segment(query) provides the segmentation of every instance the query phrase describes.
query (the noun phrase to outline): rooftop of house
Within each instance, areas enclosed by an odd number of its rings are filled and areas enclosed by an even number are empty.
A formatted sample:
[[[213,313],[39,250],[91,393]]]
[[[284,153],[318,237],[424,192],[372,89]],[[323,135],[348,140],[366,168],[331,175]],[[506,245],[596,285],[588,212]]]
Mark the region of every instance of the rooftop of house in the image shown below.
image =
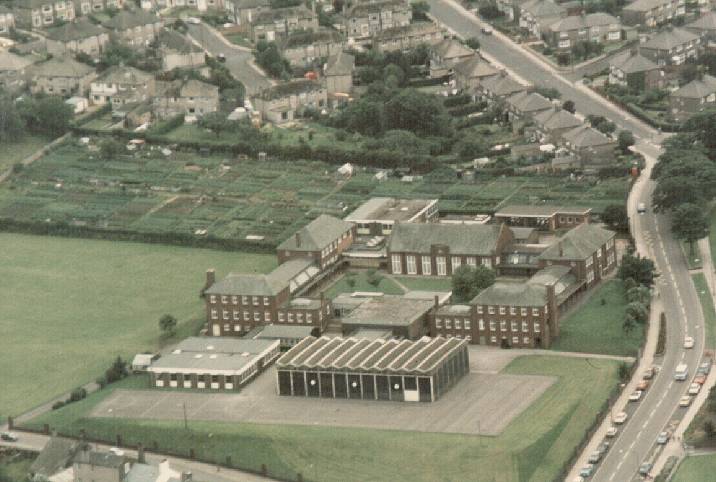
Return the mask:
[[[47,442],[42,450],[30,467],[30,472],[34,474],[49,477],[66,467],[83,445],[79,441],[57,436],[52,436]]]
[[[355,67],[355,56],[349,53],[340,50],[337,54],[328,57],[325,69],[325,74],[330,76],[339,75],[351,75]]]
[[[318,217],[302,228],[298,230],[295,234],[287,239],[278,246],[277,250],[308,251],[321,251],[335,241],[340,239],[343,235],[352,228],[352,224],[345,221],[326,214],[323,214]]]
[[[408,2],[403,0],[371,0],[367,1],[356,2],[348,11],[346,16],[351,17],[363,16],[372,13],[388,10],[396,11],[405,10],[410,11],[410,6]]]
[[[51,5],[55,3],[50,0],[21,0],[14,2],[15,8],[25,9],[39,9],[46,5]]]
[[[0,50],[0,72],[7,71],[20,71],[33,64],[35,60],[33,57],[27,56],[20,56],[6,50]]]
[[[376,33],[374,37],[377,40],[388,40],[394,38],[399,38],[408,36],[421,35],[432,33],[440,32],[443,30],[433,22],[416,22],[403,26],[398,26],[389,28]]]
[[[448,339],[440,337],[433,338],[425,337],[415,341],[390,339],[336,338],[305,338],[283,355],[276,363],[278,369],[294,369],[307,368],[362,371],[409,372],[430,373],[438,367],[442,361],[455,351],[464,348],[468,342],[455,338]]]
[[[499,281],[480,292],[469,304],[476,305],[518,306],[533,307],[543,307],[547,302],[547,290],[545,286],[536,283],[518,282]]]
[[[690,23],[686,25],[686,28],[690,29],[707,31],[716,30],[716,12],[710,11],[700,15],[697,19]]]
[[[167,82],[163,81],[158,82],[156,87],[157,97],[166,97],[181,98],[186,97],[213,98],[218,100],[219,96],[219,90],[217,86],[193,78],[191,79],[181,79]]]
[[[135,10],[121,10],[102,24],[107,28],[118,31],[122,31],[152,24],[161,23],[161,20],[154,14],[141,9]]]
[[[476,56],[476,52],[455,39],[448,38],[443,40],[431,47],[431,51],[440,58],[445,60],[472,56]]]
[[[166,29],[162,29],[160,33],[157,36],[157,40],[160,46],[165,49],[187,54],[190,53],[198,53],[203,51],[200,47],[196,45],[182,34],[174,30]]]
[[[585,124],[564,133],[562,137],[566,140],[573,146],[578,148],[582,148],[600,146],[614,144],[615,141],[591,126]]]
[[[264,10],[263,10],[255,16],[252,22],[253,25],[268,24],[274,24],[274,21],[294,18],[307,19],[314,19],[317,17],[316,13],[302,5],[297,6]]]
[[[319,82],[313,80],[303,79],[280,83],[267,88],[261,91],[257,95],[257,97],[266,101],[274,100],[297,95],[302,93],[325,90],[324,89],[323,85]]]
[[[43,62],[40,62],[28,67],[28,71],[35,76],[60,77],[64,77],[79,78],[84,77],[94,72],[94,69],[86,64],[78,62],[69,56],[58,56]]]
[[[456,73],[468,78],[479,78],[497,75],[499,71],[476,55],[465,59],[455,64],[454,69]]]
[[[45,32],[48,38],[59,42],[67,42],[79,40],[83,40],[88,38],[105,34],[105,31],[100,27],[83,18],[81,18],[74,21],[66,23],[60,26],[48,28]]]
[[[679,28],[668,28],[656,34],[640,46],[643,48],[661,50],[667,50],[692,42],[699,40],[699,36],[686,30]]]
[[[290,287],[292,281],[305,273],[309,279],[312,273],[308,273],[313,267],[314,261],[310,258],[294,258],[288,260],[280,265],[271,272],[267,274],[230,273],[224,278],[206,289],[205,294],[213,295],[275,296],[284,290]]]
[[[569,231],[556,242],[549,246],[538,258],[542,260],[583,260],[591,256],[607,242],[615,236],[614,232],[592,224],[582,224]]]
[[[566,9],[551,0],[532,0],[525,3],[521,6],[521,9],[536,18],[560,16],[566,14]]]
[[[701,99],[711,95],[716,94],[716,77],[705,74],[702,78],[697,78],[681,87],[670,95],[677,98],[686,98]]]
[[[2,4],[0,4],[0,14],[12,14],[13,12],[13,10],[7,6]]]
[[[553,32],[566,32],[574,30],[578,30],[583,28],[604,27],[614,25],[618,27],[620,22],[616,17],[602,12],[597,12],[584,15],[571,15],[563,18],[550,25],[550,30]]]
[[[122,467],[126,461],[125,457],[108,451],[97,451],[87,449],[89,450],[80,450],[75,456],[73,462],[79,464],[89,465],[97,467],[116,468]]]
[[[635,0],[635,1],[625,6],[623,10],[638,12],[644,12],[666,5],[671,4],[673,0]]]
[[[483,89],[492,93],[498,96],[502,96],[515,94],[525,90],[525,86],[524,86],[502,71],[500,75],[498,75],[489,77],[482,80],[480,84]]]
[[[437,204],[437,199],[398,199],[390,197],[374,197],[363,203],[355,210],[345,217],[345,221],[356,223],[371,221],[379,221],[410,222],[428,209]]]
[[[321,27],[317,30],[300,30],[291,32],[282,43],[280,48],[285,49],[297,48],[319,43],[333,42],[335,43],[342,42],[342,37],[340,33],[333,29]]]
[[[554,106],[550,100],[538,93],[523,91],[515,94],[507,98],[506,103],[521,112],[535,112],[537,111],[550,109]]]
[[[655,63],[641,55],[635,50],[635,51],[625,53],[617,56],[611,61],[610,65],[620,70],[626,74],[631,74],[650,71],[659,69],[659,66]]]
[[[582,125],[582,122],[576,116],[558,106],[551,110],[546,110],[535,115],[534,120],[537,125],[547,130],[573,128]]]
[[[117,65],[109,68],[102,73],[95,81],[112,84],[132,84],[130,85],[144,84],[150,81],[155,77],[151,74],[130,66]]]
[[[238,10],[243,9],[250,9],[262,7],[266,7],[270,6],[270,0],[233,0],[234,8]]]
[[[430,223],[426,224],[396,224],[393,228],[388,245],[388,252],[430,253],[433,246],[447,246],[451,254],[455,254],[488,256],[494,254],[497,248],[497,243],[503,226],[494,224],[441,224]]]
[[[591,208],[573,208],[551,205],[511,205],[499,209],[495,214],[496,217],[549,217],[561,214],[583,215],[587,215],[591,212]]]

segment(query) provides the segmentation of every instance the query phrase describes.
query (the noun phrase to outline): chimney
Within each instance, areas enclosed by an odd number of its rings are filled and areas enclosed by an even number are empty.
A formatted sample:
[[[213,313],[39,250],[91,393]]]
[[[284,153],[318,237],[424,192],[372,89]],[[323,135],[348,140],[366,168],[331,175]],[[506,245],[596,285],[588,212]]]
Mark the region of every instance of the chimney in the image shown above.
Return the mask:
[[[439,296],[437,295],[434,296],[434,301],[435,309],[439,308],[440,305],[439,300]]]
[[[562,241],[559,241],[558,247],[559,249],[559,255],[560,259],[564,255]]]
[[[215,282],[215,269],[211,268],[212,269],[207,269],[206,274],[206,284],[204,289],[207,289],[211,287]]]
[[[299,248],[301,247],[301,241],[300,232],[296,232],[295,235],[295,239],[296,247]]]
[[[183,482],[189,482],[193,480],[192,472],[188,471],[185,471],[181,473],[181,476],[180,481]]]

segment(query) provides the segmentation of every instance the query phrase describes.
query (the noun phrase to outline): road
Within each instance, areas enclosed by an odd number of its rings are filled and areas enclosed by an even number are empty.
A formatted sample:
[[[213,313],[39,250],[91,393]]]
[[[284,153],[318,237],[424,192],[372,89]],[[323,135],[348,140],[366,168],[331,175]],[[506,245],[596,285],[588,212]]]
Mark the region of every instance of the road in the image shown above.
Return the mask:
[[[231,44],[213,29],[202,23],[198,25],[189,24],[189,35],[202,47],[210,53],[215,56],[222,53],[226,56],[226,66],[234,77],[243,83],[248,94],[253,94],[272,85],[272,81],[259,69],[255,66],[252,52],[246,48]]]
[[[611,120],[621,129],[631,130],[638,139],[635,149],[645,155],[648,167],[632,192],[628,205],[633,224],[632,232],[642,253],[654,260],[661,275],[656,286],[659,305],[663,305],[667,321],[667,343],[665,356],[655,362],[663,368],[641,401],[630,404],[627,408],[629,418],[593,477],[596,482],[623,482],[636,479],[639,466],[646,460],[651,461],[660,453],[655,450],[655,438],[673,420],[681,420],[687,409],[678,408],[678,401],[688,387],[689,382],[676,382],[673,378],[675,367],[683,361],[689,365],[691,378],[694,374],[704,348],[703,317],[699,301],[679,246],[670,234],[668,218],[653,213],[650,202],[654,184],[649,178],[649,173],[660,153],[660,142],[664,139],[660,133],[592,92],[580,83],[564,77],[543,61],[498,32],[486,36],[479,31],[485,24],[452,0],[428,0],[431,15],[461,37],[479,37],[482,55],[506,68],[512,74],[535,85],[554,87],[561,92],[563,100],[570,99],[574,101],[579,113],[601,115]],[[688,334],[696,338],[696,346],[690,350],[683,349],[683,338]],[[649,208],[643,216],[636,213],[636,205],[642,202]],[[579,467],[567,479],[571,482]],[[623,407],[617,404],[615,413]],[[591,446],[601,441],[594,439]]]

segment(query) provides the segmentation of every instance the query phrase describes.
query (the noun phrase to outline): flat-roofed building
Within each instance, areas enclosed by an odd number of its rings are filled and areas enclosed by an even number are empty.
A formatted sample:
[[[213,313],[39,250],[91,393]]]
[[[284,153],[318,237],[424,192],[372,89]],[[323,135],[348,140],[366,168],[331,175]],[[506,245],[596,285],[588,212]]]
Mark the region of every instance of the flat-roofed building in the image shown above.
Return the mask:
[[[279,395],[304,397],[417,402],[432,402],[438,399],[469,372],[469,356],[465,340],[423,337],[418,341],[321,337],[304,339],[281,357],[277,362],[277,390]]]
[[[426,223],[436,221],[438,216],[438,199],[429,200],[423,199],[398,199],[390,197],[376,197],[368,200],[347,216],[344,221],[356,224],[356,235],[380,235],[385,236],[390,235],[396,223]]]
[[[171,353],[164,355],[148,368],[151,386],[159,388],[184,388],[214,390],[237,390],[275,360],[280,354],[280,342],[276,340],[251,340],[223,337],[190,337],[181,342]]]
[[[554,231],[560,229],[570,229],[582,224],[589,223],[591,208],[569,208],[551,205],[541,205],[537,206],[525,205],[512,205],[499,209],[494,216],[496,222],[503,222],[510,226],[519,227],[530,227],[543,230]]]
[[[269,325],[258,327],[247,334],[245,338],[259,340],[278,340],[282,351],[288,350],[305,338],[311,336],[314,329],[312,326],[298,325],[293,326],[289,325],[269,324]]]

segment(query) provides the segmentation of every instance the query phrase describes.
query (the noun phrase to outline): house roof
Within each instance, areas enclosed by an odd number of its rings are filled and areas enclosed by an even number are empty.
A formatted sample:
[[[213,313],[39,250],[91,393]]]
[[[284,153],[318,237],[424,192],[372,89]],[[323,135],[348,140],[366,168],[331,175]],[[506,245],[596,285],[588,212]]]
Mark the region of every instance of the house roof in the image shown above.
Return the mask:
[[[547,290],[544,285],[522,282],[497,282],[485,289],[472,299],[470,304],[477,305],[496,305],[525,306],[544,306],[547,302]]]
[[[481,81],[481,85],[482,89],[490,92],[498,96],[502,96],[511,95],[525,90],[525,87],[505,73],[501,73],[501,75],[491,76]]]
[[[542,110],[550,109],[554,106],[551,101],[540,94],[532,92],[521,91],[507,98],[506,102],[520,112],[534,112]]]
[[[0,71],[20,71],[33,64],[34,60],[29,57],[20,56],[6,50],[0,50]]]
[[[124,456],[117,455],[113,452],[109,452],[90,450],[81,450],[74,456],[74,463],[91,465],[96,467],[117,468],[122,467],[126,461]]]
[[[575,147],[580,147],[578,148],[598,146],[614,143],[614,141],[599,131],[585,124],[564,133],[562,137],[568,141]]]
[[[676,47],[699,39],[699,36],[686,30],[679,28],[669,28],[658,33],[641,45],[641,48],[660,50],[669,50]]]
[[[495,214],[495,216],[502,217],[549,217],[559,214],[588,215],[591,211],[591,208],[574,208],[551,205],[511,205],[500,209]]]
[[[716,12],[710,11],[702,14],[697,19],[690,23],[685,26],[689,29],[700,30],[716,30]]]
[[[432,47],[432,50],[435,54],[444,59],[449,59],[470,56],[476,55],[475,51],[469,48],[458,41],[453,39],[444,39]]]
[[[583,260],[592,255],[608,241],[615,236],[614,232],[592,224],[582,224],[569,231],[556,242],[549,246],[538,258],[542,260]]]
[[[566,13],[566,9],[551,0],[533,0],[522,4],[521,9],[529,13],[536,18],[551,17],[560,16]]]
[[[458,62],[454,67],[455,72],[469,78],[479,78],[492,76],[498,74],[499,71],[486,62],[482,60],[476,55]]]
[[[195,79],[187,79],[185,80],[163,81],[157,82],[156,89],[157,93],[157,97],[210,97],[218,99],[219,95],[217,86]]]
[[[105,32],[102,28],[94,24],[83,18],[81,18],[72,22],[68,22],[60,26],[50,28],[46,29],[46,35],[49,39],[61,42],[68,42],[85,39],[104,34]]]
[[[355,67],[355,59],[354,55],[341,51],[334,55],[330,56],[327,61],[325,71],[325,75],[351,75]]]
[[[306,18],[312,19],[316,17],[316,13],[310,10],[303,5],[299,5],[299,6],[280,8],[275,9],[263,10],[256,15],[252,23],[255,25],[262,24],[272,24],[277,20],[282,20],[295,17],[307,19]]]
[[[314,262],[312,258],[293,258],[283,263],[268,274],[255,274],[231,273],[205,290],[205,294],[228,295],[263,296],[274,296],[290,286],[292,280],[310,268]]]
[[[398,224],[394,225],[388,245],[388,252],[404,252],[429,253],[433,245],[444,245],[449,247],[451,254],[458,254],[487,256],[495,253],[502,226],[493,224],[482,225],[474,224],[430,224]]]
[[[48,477],[65,468],[69,465],[72,459],[81,447],[80,442],[62,437],[52,436],[48,441],[38,456],[32,464],[30,468],[31,473]]]
[[[261,7],[266,7],[270,5],[270,0],[233,0],[234,8],[238,10],[239,9],[249,9]]]
[[[353,17],[366,15],[370,13],[379,12],[387,10],[407,10],[410,8],[407,2],[400,0],[380,0],[376,1],[369,1],[355,4],[352,8],[350,8],[347,14],[348,17]]]
[[[94,72],[93,68],[83,63],[78,62],[69,56],[58,56],[46,61],[34,64],[27,69],[31,74],[35,76],[67,77],[80,78]]]
[[[122,10],[110,18],[102,23],[107,28],[114,30],[122,31],[135,28],[139,26],[143,26],[151,24],[161,23],[161,20],[155,15],[153,13],[142,10]]]
[[[203,50],[179,32],[167,29],[162,29],[157,38],[158,43],[166,49],[173,50],[182,53],[194,53],[203,52]]]
[[[620,70],[626,74],[630,74],[655,70],[659,70],[659,66],[655,63],[639,54],[636,52],[628,52],[618,56],[612,60],[611,65],[612,66]]]
[[[328,28],[322,27],[317,30],[304,30],[294,31],[289,34],[281,46],[282,49],[287,49],[306,46],[316,43],[325,43],[329,42],[342,43],[342,37],[340,33],[335,30]]]
[[[399,38],[438,32],[442,32],[442,29],[433,22],[417,22],[406,25],[388,28],[376,33],[374,37],[377,40],[388,40],[394,38]]]
[[[118,65],[109,68],[100,75],[96,81],[115,84],[143,84],[153,79],[153,75],[130,66]]]
[[[598,26],[620,25],[620,22],[616,17],[602,12],[597,12],[584,15],[571,15],[561,19],[550,25],[550,30],[553,32],[565,32]]]
[[[264,89],[257,94],[256,97],[268,101],[290,96],[297,95],[306,92],[319,91],[324,89],[323,85],[319,82],[313,80],[303,79],[280,83]]]
[[[566,110],[559,108],[555,108],[555,109],[543,111],[535,115],[534,120],[540,126],[548,130],[572,128],[582,125],[582,122],[575,116]]]
[[[280,244],[277,249],[280,250],[305,251],[321,251],[328,246],[334,241],[340,238],[346,232],[354,226],[350,223],[326,214],[322,214]]]
[[[688,98],[700,99],[716,93],[716,77],[708,75],[704,75],[703,78],[694,80],[681,87],[670,95],[673,97]]]
[[[625,6],[623,10],[633,11],[638,12],[645,12],[653,9],[671,3],[670,0],[636,0],[630,4]]]

